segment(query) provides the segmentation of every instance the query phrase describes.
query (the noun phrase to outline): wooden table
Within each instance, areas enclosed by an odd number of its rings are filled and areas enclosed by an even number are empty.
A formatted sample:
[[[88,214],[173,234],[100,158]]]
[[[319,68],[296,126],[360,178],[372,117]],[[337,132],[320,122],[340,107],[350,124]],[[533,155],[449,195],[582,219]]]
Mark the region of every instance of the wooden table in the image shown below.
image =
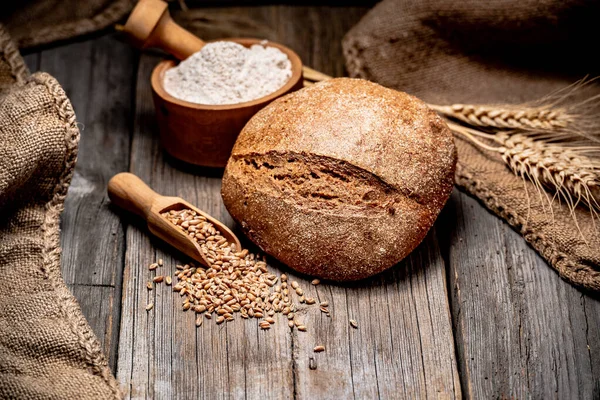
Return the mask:
[[[313,296],[330,302],[331,318],[315,310],[304,317],[309,332],[290,331],[282,320],[269,331],[258,330],[256,320],[239,320],[218,326],[210,322],[196,329],[193,313],[181,311],[180,299],[166,285],[147,291],[148,264],[163,257],[165,272],[172,273],[183,257],[150,236],[140,221],[123,215],[110,206],[106,193],[107,180],[118,171],[132,171],[163,194],[181,196],[234,227],[220,198],[220,171],[186,167],[164,155],[159,146],[149,83],[150,72],[160,57],[155,54],[140,54],[113,34],[103,34],[26,55],[30,69],[49,72],[61,82],[73,102],[82,131],[78,163],[62,219],[63,274],[91,325],[102,342],[111,365],[128,398],[297,398],[301,399],[442,398],[598,398],[600,394],[600,302],[567,285],[514,231],[465,194],[455,191],[443,213],[423,244],[398,266],[370,280],[353,284],[312,286],[300,278]],[[334,76],[344,75],[340,41],[344,33],[366,12],[366,7],[318,7],[262,6],[205,10],[208,19],[219,17],[219,25],[247,35],[254,31],[294,48],[308,65]],[[328,351],[316,355],[311,349],[321,343]],[[349,326],[349,317],[359,322],[357,331]],[[145,312],[147,302],[155,302],[154,311]],[[282,266],[273,269],[296,275]]]

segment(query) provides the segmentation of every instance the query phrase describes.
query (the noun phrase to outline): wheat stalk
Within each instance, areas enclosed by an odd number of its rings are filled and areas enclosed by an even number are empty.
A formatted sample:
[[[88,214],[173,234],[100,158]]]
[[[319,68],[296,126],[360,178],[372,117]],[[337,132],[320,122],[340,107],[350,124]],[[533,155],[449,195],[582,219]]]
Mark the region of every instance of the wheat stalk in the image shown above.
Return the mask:
[[[564,199],[572,211],[581,203],[589,208],[594,219],[599,216],[600,208],[600,162],[588,157],[584,153],[600,152],[600,147],[589,146],[573,147],[551,143],[520,134],[512,134],[504,132],[493,134],[486,133],[454,123],[449,121],[448,125],[453,132],[465,138],[479,147],[499,154],[509,169],[517,175],[532,182],[538,190],[541,197],[543,188],[553,192],[554,196],[548,199],[550,203],[557,197]],[[483,142],[480,138],[486,139],[500,146],[495,146]]]
[[[543,130],[550,130],[567,128],[573,122],[574,118],[566,109],[562,108],[555,109],[546,106],[534,107],[476,105],[455,104],[447,106],[434,105],[430,104],[429,107],[446,117],[464,122],[477,127],[484,127],[504,129]]]
[[[446,106],[429,105],[445,118],[454,133],[461,135],[480,147],[498,153],[511,171],[517,175],[533,183],[542,199],[546,197],[551,204],[554,199],[565,200],[572,213],[579,204],[589,207],[593,220],[599,216],[600,208],[600,162],[598,158],[600,152],[598,132],[599,122],[596,111],[599,105],[600,96],[592,96],[582,100],[580,91],[590,85],[593,81],[584,79],[562,90],[558,91],[535,102],[518,105],[468,105],[458,104]],[[494,146],[485,143],[494,143],[500,146]],[[549,197],[547,191],[553,194]]]
[[[509,135],[505,133],[501,133],[495,136],[495,141],[502,145],[497,150],[510,169],[516,174],[531,179],[537,186],[541,185],[554,192],[566,200],[570,208],[574,209],[579,203],[583,203],[595,213],[600,210],[600,170],[599,165],[586,156],[564,146],[556,145],[550,145],[543,141],[538,141],[519,134]]]
[[[596,78],[592,79],[585,78],[567,87],[550,94],[533,102],[511,105],[507,104],[491,105],[481,105],[463,104],[441,105],[429,104],[429,106],[450,121],[457,121],[465,125],[489,132],[508,131],[554,142],[571,142],[578,140],[589,143],[599,143],[600,120],[598,116],[600,109],[600,95],[586,96],[587,90],[592,88]]]
[[[583,79],[570,86],[534,102],[517,105],[471,105],[457,104],[445,106],[429,105],[446,119],[451,130],[456,134],[461,135],[480,147],[498,153],[511,171],[525,180],[532,182],[538,191],[541,199],[546,198],[550,204],[557,198],[566,202],[577,224],[574,211],[579,204],[589,207],[593,220],[599,217],[600,207],[600,146],[598,109],[600,105],[600,95],[591,96],[582,100],[582,89],[587,89],[595,79],[589,80]],[[493,146],[488,143],[494,143],[500,146]],[[549,196],[547,190],[554,195]]]

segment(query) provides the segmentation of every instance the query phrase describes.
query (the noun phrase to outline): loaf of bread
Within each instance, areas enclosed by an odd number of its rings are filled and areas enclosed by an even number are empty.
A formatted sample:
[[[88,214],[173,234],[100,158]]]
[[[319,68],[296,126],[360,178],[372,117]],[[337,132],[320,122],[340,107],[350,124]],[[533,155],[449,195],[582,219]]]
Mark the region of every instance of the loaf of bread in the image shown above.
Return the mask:
[[[339,78],[323,82],[282,97],[260,111],[248,122],[237,140],[224,173],[222,195],[227,209],[251,240],[264,251],[290,267],[305,274],[338,281],[355,280],[367,277],[393,266],[406,256],[423,240],[451,193],[456,161],[456,152],[451,132],[440,117],[415,97],[360,79]]]

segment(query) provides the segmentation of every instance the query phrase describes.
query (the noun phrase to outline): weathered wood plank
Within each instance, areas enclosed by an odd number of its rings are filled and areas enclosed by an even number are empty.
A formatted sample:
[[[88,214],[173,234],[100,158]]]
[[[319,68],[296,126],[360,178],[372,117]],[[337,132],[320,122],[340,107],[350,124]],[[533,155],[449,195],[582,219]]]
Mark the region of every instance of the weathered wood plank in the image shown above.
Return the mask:
[[[127,169],[128,163],[131,119],[132,115],[133,70],[136,64],[136,55],[129,45],[116,39],[115,35],[108,35],[97,39],[74,43],[42,52],[40,69],[53,75],[62,85],[73,104],[81,130],[81,136],[76,171],[68,195],[62,220],[63,274],[67,283],[114,285],[120,272],[123,249],[123,231],[120,220],[107,208],[106,183],[114,173]],[[78,268],[83,261],[87,268]]]
[[[522,238],[499,219],[489,213],[473,199],[461,193],[455,192],[447,212],[447,222],[456,227],[451,234],[449,251],[452,294],[452,305],[463,388],[469,398],[593,398],[598,395],[600,378],[598,343],[600,332],[600,302],[581,293],[565,282],[524,242]]]
[[[136,220],[130,220],[130,216],[113,209],[127,223],[125,263],[123,275],[121,320],[117,369],[117,377],[120,381],[122,390],[127,398],[147,398],[150,394],[149,380],[156,381],[156,374],[150,375],[148,364],[149,357],[170,364],[170,354],[171,344],[170,331],[166,330],[163,345],[156,351],[152,346],[154,329],[149,326],[155,322],[151,317],[157,311],[145,312],[145,305],[155,302],[155,292],[148,291],[145,286],[151,276],[146,266],[157,260],[155,251],[150,242],[150,237],[145,227]],[[141,82],[148,79],[150,66],[141,59],[136,80],[134,128],[133,135],[139,134],[138,142],[144,138],[144,134],[151,135],[145,131],[147,127],[152,127],[152,115],[148,110],[152,105],[151,95],[140,89]],[[169,310],[161,304],[156,306],[161,317]],[[138,160],[131,160],[130,168],[135,168]],[[170,373],[160,378],[160,382],[170,377]],[[165,389],[165,393],[170,393],[169,389]]]
[[[150,276],[146,266],[155,261],[155,252],[151,245],[147,232],[131,224],[127,230],[127,246],[134,246],[137,250],[133,252],[127,251],[123,278],[121,319],[117,363],[117,377],[121,384],[121,389],[127,398],[148,398],[150,389],[148,383],[151,378],[154,383],[157,379],[157,374],[150,375],[147,367],[149,356],[170,364],[170,358],[171,341],[168,331],[164,332],[164,340],[157,353],[150,344],[153,339],[154,330],[150,326],[154,322],[150,318],[157,311],[145,312],[145,306],[150,303],[155,304],[154,293],[147,290],[145,285]],[[162,305],[157,305],[160,315],[164,315]],[[165,393],[170,393],[170,385],[165,385]],[[169,377],[170,373],[164,377],[160,377],[159,383]]]
[[[445,284],[445,268],[434,235],[429,235],[425,242],[405,261],[385,273],[366,281],[350,285],[321,284],[308,290],[309,295],[330,303],[331,317],[311,309],[301,318],[310,329],[307,333],[297,333],[294,337],[296,362],[297,390],[300,398],[369,398],[461,398]],[[313,347],[321,344],[327,348],[326,353],[314,354]],[[349,319],[355,319],[359,325],[358,329],[351,328]],[[305,287],[310,287],[309,281],[295,277]]]
[[[99,38],[70,44],[42,51],[35,67],[51,74],[59,81],[67,93],[75,110],[81,131],[78,161],[61,220],[62,262],[62,272],[66,283],[74,287],[74,294],[80,302],[83,313],[105,345],[105,350],[114,371],[120,312],[120,291],[124,250],[124,231],[121,221],[107,208],[106,183],[110,176],[128,167],[133,81],[132,72],[135,68],[137,56],[130,46],[116,39],[115,34]],[[103,302],[87,297],[91,292],[101,293]],[[85,288],[98,285],[99,289]]]
[[[115,289],[111,286],[69,284],[68,288],[77,300],[81,309],[85,312],[85,316],[93,331],[99,339],[105,354],[109,357],[113,371],[115,362],[117,343],[118,337],[114,334],[118,332],[118,327],[114,326],[119,322],[118,315],[115,317],[115,311],[121,308],[113,303],[119,303],[120,299],[114,295]]]
[[[23,56],[25,63],[29,69],[31,73],[35,72],[39,70],[41,58],[41,54],[38,52],[34,52],[36,53],[31,53]]]

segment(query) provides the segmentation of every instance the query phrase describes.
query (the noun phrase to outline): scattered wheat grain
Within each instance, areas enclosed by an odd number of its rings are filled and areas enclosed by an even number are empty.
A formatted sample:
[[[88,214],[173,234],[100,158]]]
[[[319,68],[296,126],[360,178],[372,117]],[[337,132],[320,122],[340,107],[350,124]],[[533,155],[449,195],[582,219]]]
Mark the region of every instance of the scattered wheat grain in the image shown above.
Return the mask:
[[[197,313],[210,319],[212,313],[217,313],[216,323],[233,320],[237,311],[243,319],[254,318],[261,319],[268,316],[258,324],[270,324],[275,322],[274,313],[283,313],[292,321],[296,307],[289,294],[287,274],[283,274],[279,277],[268,272],[265,257],[259,257],[245,249],[237,249],[234,244],[228,243],[226,238],[205,218],[194,210],[171,210],[162,214],[168,220],[197,243],[209,262],[209,267],[197,266],[193,264],[177,265],[174,277],[179,281],[172,288],[184,298],[183,309],[187,311],[191,308]],[[302,289],[295,280],[291,285],[296,294],[305,300]],[[164,280],[169,283],[170,277],[155,277],[156,282]]]

